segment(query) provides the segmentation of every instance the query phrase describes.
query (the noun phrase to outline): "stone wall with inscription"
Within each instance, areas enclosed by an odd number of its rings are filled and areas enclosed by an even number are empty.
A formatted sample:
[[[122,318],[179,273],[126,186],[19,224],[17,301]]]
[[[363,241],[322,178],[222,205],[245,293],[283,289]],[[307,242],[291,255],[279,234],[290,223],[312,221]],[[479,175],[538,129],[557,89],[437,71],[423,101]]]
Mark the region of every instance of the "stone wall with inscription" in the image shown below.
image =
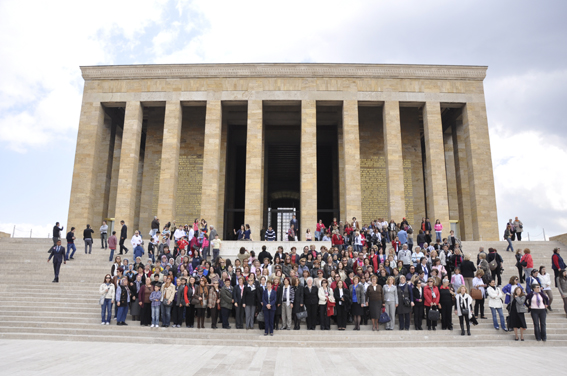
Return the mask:
[[[176,204],[176,216],[175,220],[177,225],[184,224],[192,224],[195,218],[200,218],[203,166],[204,134],[205,128],[205,107],[187,107],[183,108],[183,112],[180,149],[179,164],[178,182]]]
[[[372,220],[380,218],[387,218],[388,214],[388,208],[386,178],[386,171],[384,149],[384,143],[382,113],[382,107],[367,107],[361,106],[359,110],[360,165],[361,173],[362,213],[361,224],[369,224]]]

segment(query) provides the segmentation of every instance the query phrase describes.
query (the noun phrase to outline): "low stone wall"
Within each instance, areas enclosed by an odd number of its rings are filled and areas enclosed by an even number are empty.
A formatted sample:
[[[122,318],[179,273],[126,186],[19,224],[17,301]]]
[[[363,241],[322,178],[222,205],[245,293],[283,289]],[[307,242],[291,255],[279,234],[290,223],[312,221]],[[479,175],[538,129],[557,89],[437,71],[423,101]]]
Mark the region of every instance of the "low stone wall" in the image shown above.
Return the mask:
[[[9,238],[12,236],[9,233],[1,232],[0,233],[0,238]]]
[[[557,241],[562,243],[567,246],[567,233],[566,233],[564,234],[563,234],[555,236],[549,238],[550,241]]]

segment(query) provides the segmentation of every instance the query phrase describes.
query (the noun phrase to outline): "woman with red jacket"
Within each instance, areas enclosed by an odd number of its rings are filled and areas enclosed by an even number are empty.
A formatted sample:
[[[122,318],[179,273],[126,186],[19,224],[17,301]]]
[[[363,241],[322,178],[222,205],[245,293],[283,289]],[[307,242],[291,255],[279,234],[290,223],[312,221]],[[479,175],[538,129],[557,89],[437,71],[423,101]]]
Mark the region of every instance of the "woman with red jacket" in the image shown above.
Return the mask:
[[[333,235],[332,238],[332,243],[333,247],[337,247],[340,252],[343,248],[344,241],[338,230],[335,230]]]
[[[424,294],[424,303],[426,310],[426,314],[428,330],[436,330],[437,321],[433,321],[429,319],[429,311],[434,307],[439,310],[442,307],[439,303],[440,297],[438,288],[434,284],[433,278],[428,278],[427,285],[424,289],[423,296]]]
[[[520,262],[524,269],[525,279],[526,279],[531,276],[531,272],[534,267],[533,260],[530,249],[525,248],[527,249],[524,249],[524,255],[521,257]]]

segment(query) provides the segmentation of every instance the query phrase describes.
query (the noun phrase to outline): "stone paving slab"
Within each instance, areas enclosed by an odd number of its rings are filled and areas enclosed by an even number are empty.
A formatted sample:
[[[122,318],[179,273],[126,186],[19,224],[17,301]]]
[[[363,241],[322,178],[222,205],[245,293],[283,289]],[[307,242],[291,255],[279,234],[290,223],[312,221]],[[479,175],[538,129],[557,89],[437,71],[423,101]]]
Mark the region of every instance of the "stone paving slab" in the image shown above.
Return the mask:
[[[490,356],[507,362],[493,362],[490,369],[493,373],[513,372],[515,376],[539,374],[564,374],[563,362],[551,362],[550,359],[564,359],[564,347],[545,346],[525,348],[512,344],[507,347],[462,348],[458,350],[438,347],[433,350],[426,347],[403,351],[389,351],[385,348],[369,349],[353,347],[350,343],[341,348],[282,348],[151,344],[128,344],[26,340],[0,340],[0,361],[2,365],[2,374],[33,375],[98,375],[110,372],[115,373],[117,362],[122,370],[134,373],[138,376],[164,374],[163,356],[167,353],[167,373],[189,375],[220,375],[227,374],[233,376],[321,374],[328,375],[402,375],[415,376],[417,368],[420,374],[478,375],[479,368],[486,364]]]

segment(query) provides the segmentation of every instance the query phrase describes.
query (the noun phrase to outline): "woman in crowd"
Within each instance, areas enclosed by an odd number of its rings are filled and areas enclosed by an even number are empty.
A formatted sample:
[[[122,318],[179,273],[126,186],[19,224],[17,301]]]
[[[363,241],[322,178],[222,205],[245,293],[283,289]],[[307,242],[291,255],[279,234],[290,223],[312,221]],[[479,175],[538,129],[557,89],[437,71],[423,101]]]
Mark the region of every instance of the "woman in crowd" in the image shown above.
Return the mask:
[[[415,330],[422,330],[422,326],[424,307],[424,290],[422,285],[422,281],[417,278],[413,282],[414,287],[413,288],[413,301],[414,305],[413,309],[414,317]]]
[[[473,286],[473,280],[475,276],[476,268],[474,264],[471,260],[471,256],[470,254],[466,254],[464,258],[464,260],[461,265],[461,272],[465,282],[465,286],[467,287],[467,291],[471,291],[471,290]]]
[[[512,293],[511,301],[510,316],[510,320],[509,329],[513,328],[515,335],[515,341],[519,341],[518,334],[518,329],[520,329],[521,341],[524,341],[524,332],[527,327],[525,319],[525,312],[527,312],[527,309],[525,305],[526,297],[523,289],[519,287],[515,287]]]
[[[110,325],[112,306],[114,302],[115,296],[115,288],[112,282],[112,278],[110,274],[107,274],[104,279],[104,281],[99,288],[99,292],[101,295],[102,304],[101,305],[101,325]]]
[[[522,255],[522,249],[520,248],[518,248],[515,253],[516,262],[516,266],[518,271],[518,275],[520,279],[519,283],[525,283],[525,279],[523,271],[523,267],[521,263]]]
[[[488,280],[492,279],[491,277],[491,273],[489,265],[487,260],[486,259],[486,253],[483,252],[479,254],[479,263],[478,268],[482,270],[483,270],[485,278]]]
[[[373,325],[372,330],[377,332],[379,329],[379,320],[384,299],[383,288],[378,283],[378,277],[374,275],[371,278],[371,284],[366,290],[366,301],[368,304],[370,313],[370,317]]]
[[[307,280],[307,285],[304,289],[304,301],[308,312],[307,321],[307,330],[314,330],[317,322],[316,316],[317,314],[319,298],[318,297],[318,288],[313,285],[313,278],[309,277]]]
[[[467,293],[466,286],[462,285],[457,292],[455,299],[455,314],[458,315],[461,329],[461,335],[464,336],[465,334],[464,324],[466,323],[467,335],[471,336],[470,327],[470,321],[472,318],[472,297]]]
[[[150,296],[154,289],[153,288],[150,277],[147,277],[145,285],[142,285],[139,291],[138,296],[138,304],[141,308],[140,313],[140,326],[150,326],[151,322],[151,305]]]
[[[361,317],[363,313],[363,308],[365,305],[366,298],[365,297],[364,286],[360,282],[360,277],[354,276],[352,280],[353,282],[349,289],[349,295],[351,298],[351,313],[354,319],[355,326],[353,330],[360,330]]]
[[[219,312],[220,308],[220,298],[219,279],[213,281],[212,285],[209,290],[208,303],[208,308],[210,309],[211,317],[211,329],[217,329],[218,317]]]
[[[206,278],[201,278],[198,285],[196,289],[196,294],[197,300],[194,299],[197,303],[195,307],[196,313],[195,315],[197,319],[198,329],[204,329],[205,312],[208,305],[208,296],[209,290],[207,286],[207,282]]]
[[[539,271],[539,275],[538,277],[540,281],[542,290],[548,297],[549,301],[548,311],[553,311],[551,305],[553,301],[553,296],[552,292],[551,283],[552,283],[550,274],[546,273],[546,269],[545,266],[540,266]]]
[[[507,331],[504,317],[503,312],[503,298],[504,296],[500,288],[496,286],[495,279],[491,280],[487,289],[487,293],[489,300],[489,306],[492,313],[493,322],[495,330],[499,330],[498,323],[498,319],[497,314],[500,318],[500,325],[505,333]]]
[[[528,307],[532,317],[534,328],[534,333],[537,341],[546,341],[547,337],[546,330],[546,309],[549,305],[549,301],[546,294],[541,291],[541,286],[538,284],[532,284],[532,292],[529,293],[526,298],[526,304]]]
[[[272,288],[272,282],[268,281],[266,283],[266,288],[263,292],[262,304],[264,317],[265,327],[265,331],[264,335],[267,336],[268,334],[273,337],[274,323],[274,319],[276,308],[277,297],[277,293]]]
[[[255,310],[257,305],[258,293],[257,288],[254,277],[250,277],[247,281],[247,285],[245,286],[243,295],[242,300],[245,313],[245,324],[246,330],[251,329],[254,327]]]
[[[339,280],[335,289],[334,290],[334,295],[336,304],[337,318],[337,322],[338,330],[342,331],[346,330],[347,316],[350,307],[350,303],[349,290],[345,288],[343,280]]]
[[[439,289],[439,294],[440,298],[439,303],[442,308],[441,309],[442,330],[453,330],[452,319],[452,309],[453,303],[455,299],[455,293],[453,289],[449,284],[449,280],[447,276],[445,276],[442,282],[442,285]]]
[[[485,290],[487,286],[485,282],[484,275],[484,271],[481,269],[479,269],[476,274],[476,276],[473,280],[473,287],[480,290],[481,294],[481,299],[474,299],[475,302],[474,307],[474,316],[478,318],[480,313],[480,319],[486,319],[485,314],[484,306],[485,300]]]
[[[533,258],[532,258],[530,249],[527,248],[523,250],[524,254],[521,259],[520,263],[523,268],[524,272],[524,277],[526,281],[531,275],[531,272],[534,266],[533,262]]]
[[[564,305],[564,310],[567,316],[567,269],[563,269],[559,271],[559,275],[556,280],[558,289],[561,297],[563,299]]]
[[[162,327],[169,327],[171,319],[171,309],[173,301],[175,294],[175,287],[172,282],[173,278],[167,275],[165,284],[162,287],[162,300],[161,305],[162,323]]]
[[[395,280],[393,276],[389,276],[386,284],[383,288],[383,294],[384,298],[383,303],[386,312],[390,318],[390,321],[386,325],[386,330],[394,330],[395,325],[396,309],[398,306],[398,297],[397,288],[394,284]]]
[[[439,305],[439,292],[438,287],[434,286],[433,279],[429,278],[427,282],[427,286],[424,289],[424,306],[425,304],[427,322],[428,330],[436,330],[437,321],[430,320],[429,315],[430,310],[433,309],[437,310],[441,308]]]
[[[118,281],[118,285],[116,289],[116,303],[118,308],[117,313],[117,325],[129,325],[125,322],[128,310],[128,306],[130,302],[130,291],[128,287],[128,283],[127,278],[124,277]]]
[[[143,285],[142,280],[142,274],[138,273],[139,274],[135,274],[134,281],[129,282],[130,293],[131,295],[130,313],[133,321],[140,321],[141,307],[138,303],[138,297],[140,289]]]
[[[406,277],[402,275],[399,278],[399,283],[397,288],[398,300],[398,306],[397,308],[399,320],[399,330],[409,330],[410,324],[410,316],[413,304],[413,295],[412,286],[406,282]]]
[[[195,309],[196,307],[195,303],[198,303],[198,298],[196,302],[193,298],[197,296],[197,286],[195,277],[191,276],[187,285],[187,298],[190,304],[186,308],[186,314],[185,312],[186,322],[186,327],[190,328],[194,328]]]
[[[294,323],[294,330],[299,330],[301,321],[297,318],[297,314],[304,311],[306,309],[304,305],[304,288],[300,285],[300,281],[298,277],[293,277],[291,281],[294,297],[294,302],[292,310],[292,316]]]
[[[437,219],[435,225],[434,224],[434,229],[436,233],[436,240],[437,242],[441,242],[442,240],[442,231],[443,227],[439,219]]]
[[[320,319],[320,330],[330,330],[330,320],[327,314],[327,305],[333,293],[328,287],[328,282],[325,278],[321,282],[321,286],[318,290],[319,317]]]

